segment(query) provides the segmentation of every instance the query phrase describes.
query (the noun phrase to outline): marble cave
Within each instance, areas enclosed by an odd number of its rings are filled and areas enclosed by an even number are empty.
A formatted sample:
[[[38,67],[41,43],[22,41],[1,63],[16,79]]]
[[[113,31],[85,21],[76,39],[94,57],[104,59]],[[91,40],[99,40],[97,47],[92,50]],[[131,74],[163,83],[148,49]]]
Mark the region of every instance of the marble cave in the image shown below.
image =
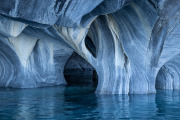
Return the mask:
[[[95,95],[111,95],[116,94],[120,95],[155,94],[159,90],[167,90],[176,91],[180,90],[180,13],[180,0],[1,0],[0,3],[0,89],[7,88],[20,89],[24,90],[50,87],[55,86],[63,87],[69,84],[65,77],[66,75],[81,74],[77,70],[83,70],[85,75],[87,74],[97,78],[97,85],[94,91]]]
[[[142,120],[149,119],[169,119],[179,119],[180,103],[180,0],[0,0],[0,120],[55,120],[107,120],[130,119],[138,119]]]
[[[0,87],[30,88],[66,84],[63,73],[65,64],[74,51],[78,54],[94,67],[97,72],[98,78],[98,85],[96,91],[97,94],[142,94],[155,93],[156,89],[180,89],[180,61],[180,44],[178,44],[179,34],[179,16],[180,2],[177,0],[171,2],[171,0],[111,0],[100,0],[96,2],[89,0],[42,0],[30,0],[26,1],[22,0],[2,0],[0,6],[0,81]],[[90,43],[86,42],[89,37]]]

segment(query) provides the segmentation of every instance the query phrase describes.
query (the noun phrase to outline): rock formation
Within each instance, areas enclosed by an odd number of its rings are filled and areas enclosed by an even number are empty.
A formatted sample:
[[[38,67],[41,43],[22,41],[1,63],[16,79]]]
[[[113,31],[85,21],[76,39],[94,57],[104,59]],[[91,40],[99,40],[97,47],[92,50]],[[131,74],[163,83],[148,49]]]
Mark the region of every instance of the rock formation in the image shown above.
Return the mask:
[[[178,43],[180,28],[180,2],[177,0],[172,1],[170,0],[100,0],[96,1],[92,0],[15,0],[1,0],[0,7],[0,86],[3,87],[30,88],[66,84],[63,73],[65,65],[73,52],[77,53],[94,67],[98,75],[98,85],[96,91],[99,94],[140,94],[155,93],[157,89],[180,89],[180,46]]]

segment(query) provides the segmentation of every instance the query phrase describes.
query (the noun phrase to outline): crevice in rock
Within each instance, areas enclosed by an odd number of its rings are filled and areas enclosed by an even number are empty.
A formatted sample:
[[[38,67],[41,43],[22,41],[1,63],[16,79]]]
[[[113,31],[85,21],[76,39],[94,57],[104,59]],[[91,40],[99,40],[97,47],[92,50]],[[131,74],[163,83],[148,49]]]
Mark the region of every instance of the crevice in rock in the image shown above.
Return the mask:
[[[96,48],[92,40],[89,36],[86,36],[85,40],[85,44],[87,48],[94,57],[96,58]]]
[[[152,0],[148,0],[148,2],[152,5],[155,10],[157,9],[157,5],[156,1]]]

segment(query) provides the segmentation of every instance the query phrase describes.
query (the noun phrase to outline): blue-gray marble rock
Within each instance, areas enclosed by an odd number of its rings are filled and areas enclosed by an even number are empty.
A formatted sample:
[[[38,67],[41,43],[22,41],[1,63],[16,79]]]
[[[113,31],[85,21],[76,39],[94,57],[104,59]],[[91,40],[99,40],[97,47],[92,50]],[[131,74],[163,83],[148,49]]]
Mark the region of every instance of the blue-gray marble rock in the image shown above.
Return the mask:
[[[3,87],[30,88],[66,84],[64,76],[64,67],[74,51],[90,64],[91,64],[96,71],[98,76],[98,85],[96,91],[99,94],[140,94],[155,93],[157,89],[180,89],[180,82],[179,78],[180,74],[180,47],[179,43],[180,21],[180,4],[179,0],[150,0],[99,0],[97,1],[91,0],[7,0],[1,0],[0,7],[0,86]],[[72,63],[68,67],[74,69],[79,67]],[[83,60],[78,59],[81,64]]]

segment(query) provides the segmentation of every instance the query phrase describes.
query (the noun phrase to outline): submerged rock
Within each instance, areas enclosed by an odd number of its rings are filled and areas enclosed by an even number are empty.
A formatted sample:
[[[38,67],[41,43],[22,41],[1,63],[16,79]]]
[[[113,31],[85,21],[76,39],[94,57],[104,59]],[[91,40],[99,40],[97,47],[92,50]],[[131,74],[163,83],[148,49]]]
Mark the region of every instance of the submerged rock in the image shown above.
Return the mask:
[[[90,68],[93,74],[92,67],[96,70],[98,77],[98,85],[95,93],[104,94],[140,94],[155,93],[156,89],[180,89],[179,70],[179,62],[180,46],[178,43],[180,27],[180,4],[178,0],[173,1],[169,0],[100,0],[98,1],[90,0],[27,0],[2,0],[0,4],[0,86],[5,87],[30,88],[66,84],[64,77],[64,67],[74,51],[93,66],[91,67],[85,65],[82,59],[75,58],[79,63],[71,63],[69,66],[70,69],[78,69],[80,64],[80,69],[86,68]]]

